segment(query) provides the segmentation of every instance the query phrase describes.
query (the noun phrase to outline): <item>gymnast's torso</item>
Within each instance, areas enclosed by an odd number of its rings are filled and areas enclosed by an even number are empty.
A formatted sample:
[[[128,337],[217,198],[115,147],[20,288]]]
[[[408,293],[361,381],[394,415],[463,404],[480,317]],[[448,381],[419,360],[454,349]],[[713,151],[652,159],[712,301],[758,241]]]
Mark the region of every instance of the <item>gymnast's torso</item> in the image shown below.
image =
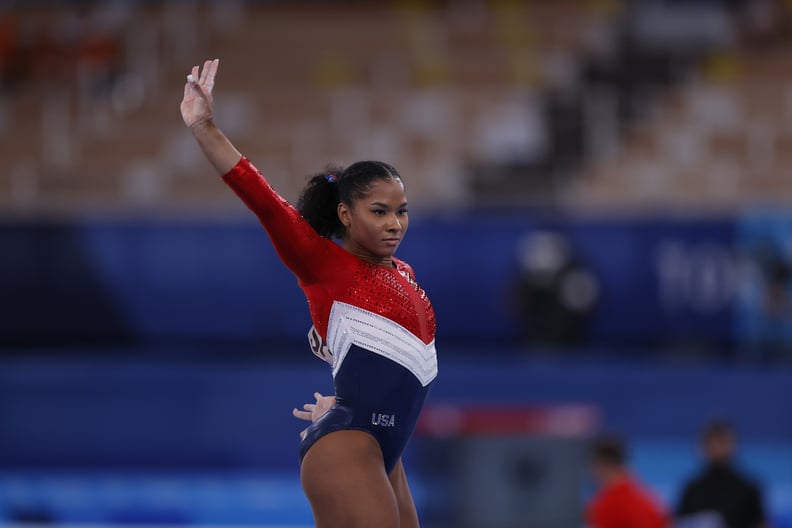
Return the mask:
[[[417,283],[410,265],[394,257],[392,268],[369,263],[351,254],[334,242],[318,235],[293,207],[275,192],[256,168],[244,157],[223,179],[259,218],[281,259],[296,276],[306,296],[313,324],[309,337],[314,353],[332,365],[336,399],[336,406],[310,426],[300,448],[301,459],[318,439],[331,432],[350,429],[368,432],[380,443],[387,472],[394,467],[411,435],[428,392],[437,374],[437,360],[434,342],[436,325],[433,308],[425,292]]]

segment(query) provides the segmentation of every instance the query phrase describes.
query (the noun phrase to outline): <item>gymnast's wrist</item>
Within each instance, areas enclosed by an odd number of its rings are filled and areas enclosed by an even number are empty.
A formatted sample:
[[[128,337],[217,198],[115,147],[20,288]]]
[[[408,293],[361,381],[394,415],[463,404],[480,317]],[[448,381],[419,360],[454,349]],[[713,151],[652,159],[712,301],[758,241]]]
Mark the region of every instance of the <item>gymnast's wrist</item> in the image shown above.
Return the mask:
[[[192,124],[189,127],[194,136],[204,135],[212,132],[217,130],[217,126],[215,125],[213,120],[211,116],[206,118],[198,120]]]

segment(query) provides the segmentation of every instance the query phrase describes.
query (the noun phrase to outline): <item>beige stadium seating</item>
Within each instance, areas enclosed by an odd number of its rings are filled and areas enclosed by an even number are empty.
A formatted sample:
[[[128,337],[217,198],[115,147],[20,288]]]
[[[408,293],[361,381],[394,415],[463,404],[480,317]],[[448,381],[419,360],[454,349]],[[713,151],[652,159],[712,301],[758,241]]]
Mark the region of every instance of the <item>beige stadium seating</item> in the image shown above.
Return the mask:
[[[586,167],[578,185],[570,188],[567,198],[569,204],[585,207],[611,207],[615,205],[644,210],[691,208],[698,210],[728,210],[755,205],[787,203],[792,199],[792,68],[792,59],[788,48],[770,51],[738,52],[727,58],[733,65],[730,75],[711,75],[705,67],[690,81],[683,84],[664,97],[649,119],[636,123],[627,134],[620,153],[609,160]]]
[[[327,8],[318,3],[287,2],[258,7],[224,2],[196,7],[188,3],[149,5],[128,12],[119,33],[125,48],[123,74],[110,96],[94,99],[69,86],[33,86],[2,102],[8,113],[0,144],[0,212],[32,214],[148,211],[239,211],[239,207],[213,173],[183,127],[178,110],[185,75],[196,60],[220,57],[221,69],[216,90],[218,121],[240,149],[260,166],[284,195],[294,200],[306,177],[328,163],[345,164],[362,158],[383,158],[396,164],[408,179],[414,203],[456,205],[468,203],[464,168],[480,156],[480,139],[492,117],[522,104],[526,96],[552,82],[553,59],[575,57],[580,51],[586,26],[611,16],[613,2],[535,0],[531,2],[497,0],[489,2],[343,2]],[[26,28],[40,28],[61,22],[65,12],[50,8],[23,10]]]

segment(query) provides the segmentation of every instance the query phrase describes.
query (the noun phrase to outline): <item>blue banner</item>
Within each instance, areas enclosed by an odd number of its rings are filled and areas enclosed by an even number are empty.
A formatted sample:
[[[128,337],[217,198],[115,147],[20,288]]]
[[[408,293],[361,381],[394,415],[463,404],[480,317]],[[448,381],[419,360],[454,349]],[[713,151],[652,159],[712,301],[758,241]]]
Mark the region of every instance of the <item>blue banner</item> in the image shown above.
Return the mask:
[[[525,214],[469,214],[415,218],[398,256],[408,261],[436,307],[439,341],[515,342],[566,341],[575,345],[698,343],[723,344],[734,340],[733,318],[740,281],[734,219],[685,218],[677,219],[611,218],[548,218]],[[305,299],[294,278],[278,259],[258,223],[163,221],[155,222],[87,221],[50,224],[8,224],[0,227],[0,242],[5,251],[0,263],[0,344],[137,343],[258,343],[275,340],[302,342],[310,325]],[[741,336],[750,334],[744,315]]]

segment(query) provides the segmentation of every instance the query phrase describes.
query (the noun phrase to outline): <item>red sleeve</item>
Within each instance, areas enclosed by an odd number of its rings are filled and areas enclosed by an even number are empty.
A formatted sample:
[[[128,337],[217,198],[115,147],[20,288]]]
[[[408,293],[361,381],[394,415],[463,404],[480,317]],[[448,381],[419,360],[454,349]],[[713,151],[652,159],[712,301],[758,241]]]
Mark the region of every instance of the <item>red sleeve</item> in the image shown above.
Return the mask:
[[[229,186],[256,215],[267,232],[277,253],[286,266],[295,274],[302,283],[310,283],[318,280],[317,274],[322,268],[321,264],[336,245],[331,241],[320,236],[288,201],[283,198],[273,189],[260,172],[247,158],[243,157],[238,164],[222,177]]]
[[[624,484],[604,490],[590,503],[586,513],[586,521],[589,528],[622,528],[626,527],[667,528],[668,524],[666,517],[651,498],[633,483],[629,483],[630,487]]]
[[[590,504],[586,513],[586,522],[588,528],[615,528],[621,526],[620,520],[621,514],[620,508],[613,509],[618,503],[614,504],[612,490],[603,490]]]
[[[587,528],[603,528],[601,518],[599,502],[594,500],[586,509],[585,514],[585,520]]]

